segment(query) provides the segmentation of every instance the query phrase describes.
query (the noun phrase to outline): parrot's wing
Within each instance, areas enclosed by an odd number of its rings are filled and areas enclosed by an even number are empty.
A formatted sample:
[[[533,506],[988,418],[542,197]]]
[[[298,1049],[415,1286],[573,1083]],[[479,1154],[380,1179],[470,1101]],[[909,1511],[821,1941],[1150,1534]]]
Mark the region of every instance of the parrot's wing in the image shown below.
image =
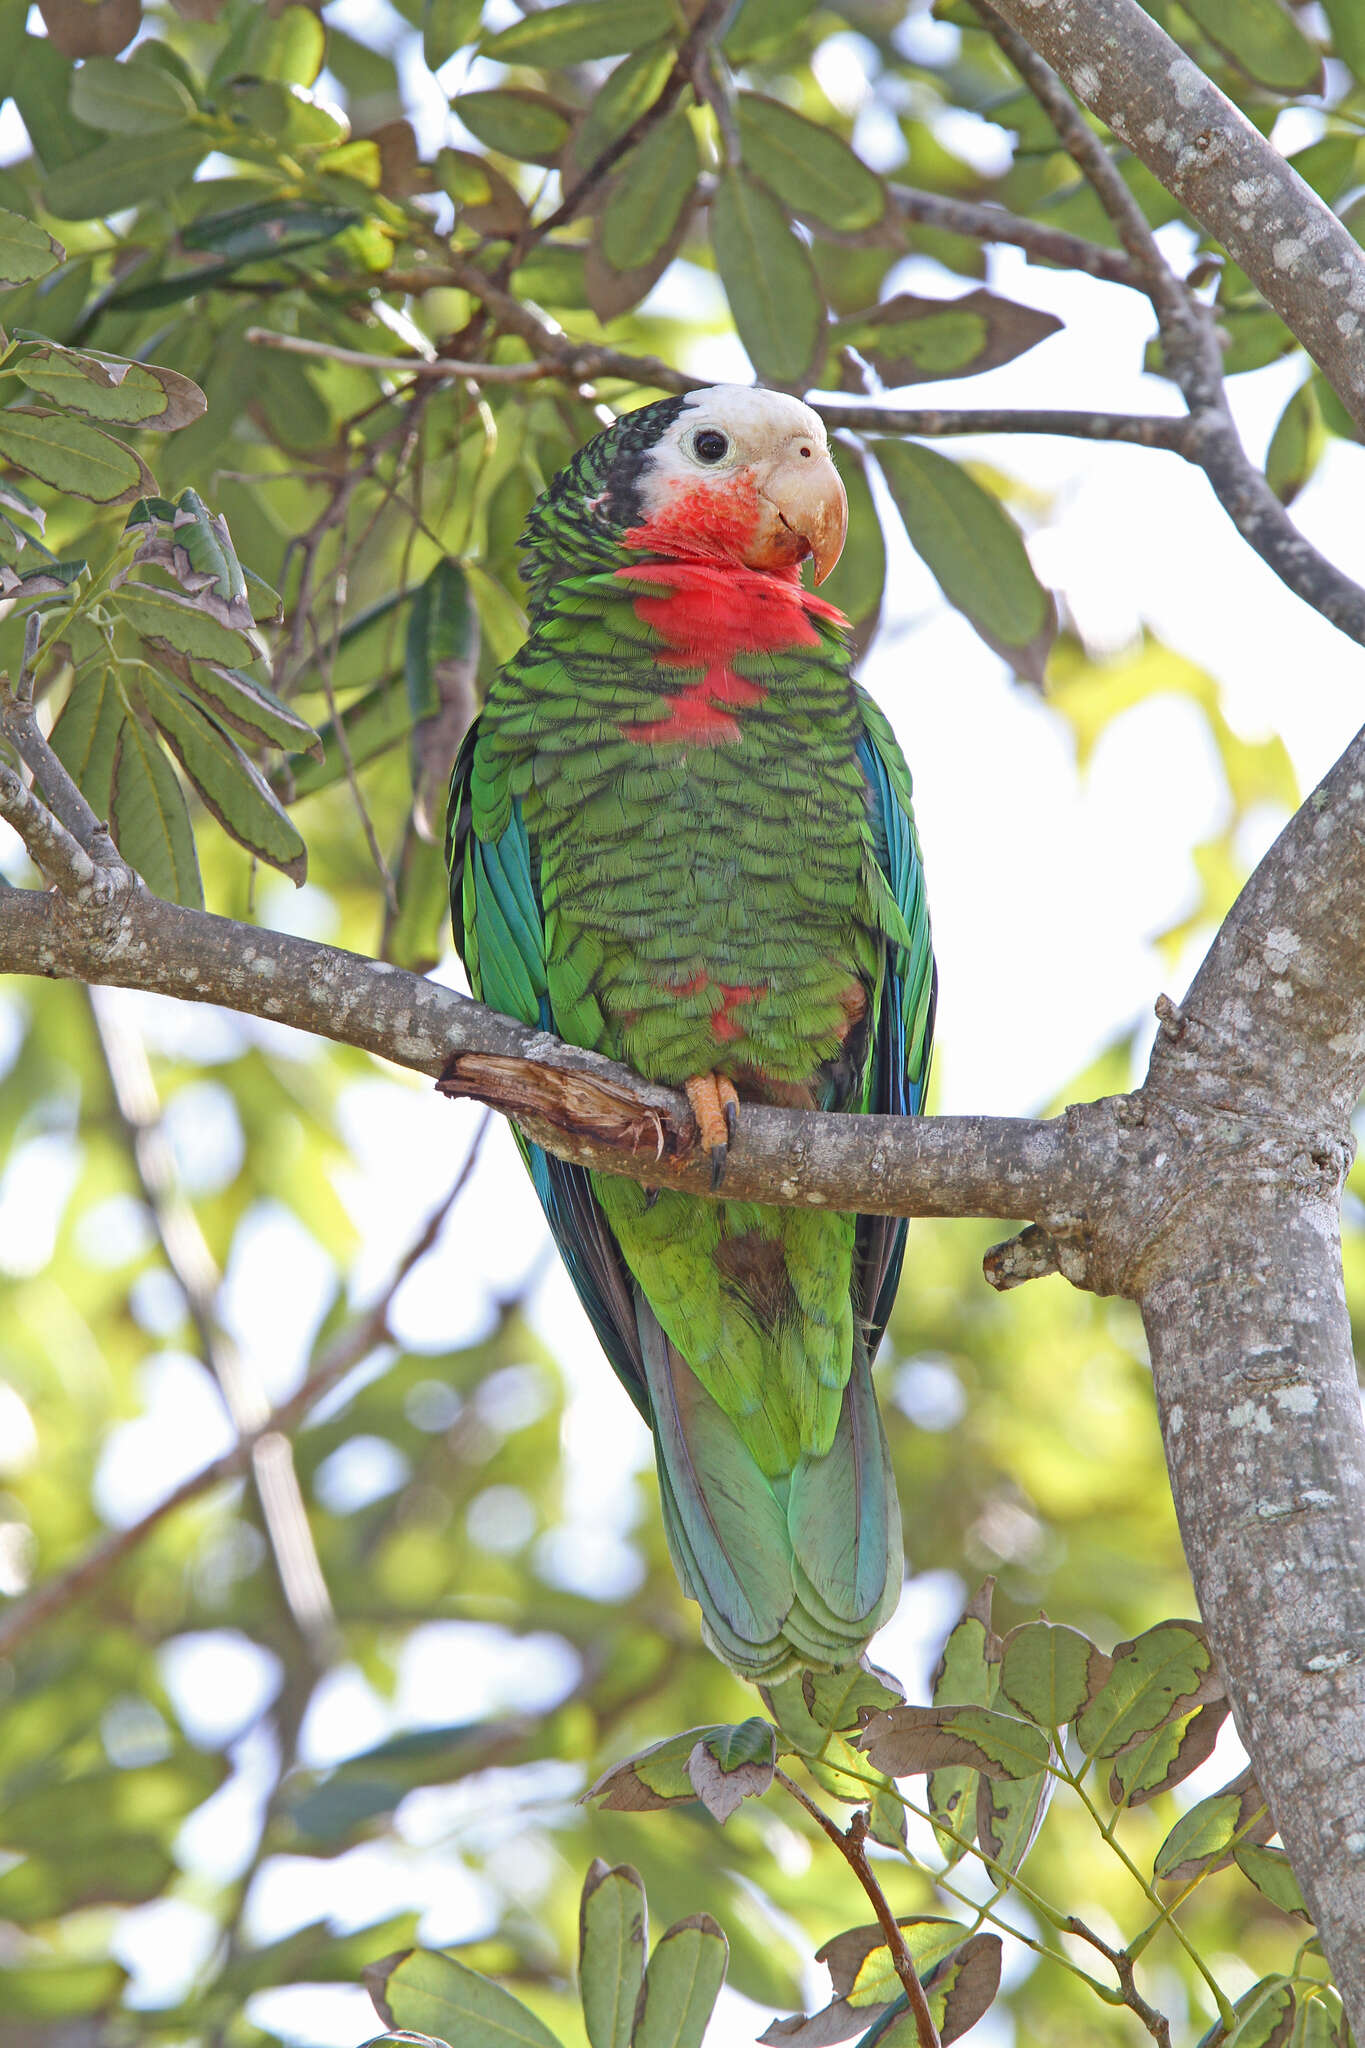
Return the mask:
[[[863,731],[857,754],[868,785],[872,855],[895,900],[909,938],[909,947],[890,937],[883,940],[884,961],[863,1110],[878,1114],[916,1115],[923,1105],[931,1057],[937,984],[922,863],[913,814],[911,775],[887,719],[872,699],[858,689]],[[859,1223],[857,1243],[857,1300],[867,1329],[868,1357],[875,1357],[899,1282],[907,1231],[905,1219],[863,1216]]]
[[[535,1028],[556,1029],[547,986],[545,929],[533,856],[519,801],[513,800],[507,825],[497,841],[484,841],[473,832],[470,784],[478,726],[475,719],[461,745],[452,774],[447,837],[454,933],[475,997],[489,1007]],[[647,1422],[652,1420],[631,1281],[584,1169],[560,1160],[517,1134],[517,1139],[565,1266],[611,1364]]]

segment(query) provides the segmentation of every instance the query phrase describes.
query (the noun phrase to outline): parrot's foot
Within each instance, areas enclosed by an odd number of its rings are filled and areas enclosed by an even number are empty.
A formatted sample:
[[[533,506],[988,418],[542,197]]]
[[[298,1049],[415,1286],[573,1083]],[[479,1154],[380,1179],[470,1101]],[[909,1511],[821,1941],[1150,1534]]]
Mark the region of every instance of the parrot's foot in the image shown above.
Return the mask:
[[[709,1149],[711,1160],[711,1187],[713,1192],[719,1188],[724,1174],[729,1144],[733,1141],[737,1127],[739,1102],[737,1093],[730,1079],[713,1073],[688,1079],[685,1084],[685,1092],[697,1123],[700,1142]]]

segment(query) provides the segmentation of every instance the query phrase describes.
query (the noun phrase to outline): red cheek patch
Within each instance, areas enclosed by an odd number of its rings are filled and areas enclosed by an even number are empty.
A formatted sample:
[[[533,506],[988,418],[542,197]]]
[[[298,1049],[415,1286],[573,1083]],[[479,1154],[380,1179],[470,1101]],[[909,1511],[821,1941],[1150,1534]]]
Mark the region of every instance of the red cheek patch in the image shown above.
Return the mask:
[[[667,555],[726,561],[741,560],[760,523],[757,488],[751,471],[743,470],[731,476],[671,487],[668,503],[622,537],[628,545]]]
[[[772,653],[819,645],[815,618],[846,624],[837,609],[802,589],[798,565],[762,570],[745,567],[737,558],[758,524],[757,492],[750,475],[743,473],[722,483],[697,485],[677,492],[663,510],[622,536],[628,545],[672,558],[617,570],[618,577],[654,586],[634,599],[637,620],[663,643],[656,658],[661,665],[704,670],[703,676],[674,695],[666,718],[621,726],[623,737],[649,744],[682,743],[716,745],[740,739],[741,728],[735,712],[765,700],[766,687],[735,673],[731,665],[738,655]]]

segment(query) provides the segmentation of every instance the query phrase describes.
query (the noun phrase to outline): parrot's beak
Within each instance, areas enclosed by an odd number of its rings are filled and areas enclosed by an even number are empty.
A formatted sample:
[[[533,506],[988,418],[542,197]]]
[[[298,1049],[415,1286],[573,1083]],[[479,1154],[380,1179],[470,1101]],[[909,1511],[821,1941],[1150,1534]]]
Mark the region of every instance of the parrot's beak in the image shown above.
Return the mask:
[[[773,517],[764,521],[758,544],[765,559],[751,561],[751,566],[774,566],[779,562],[812,558],[814,584],[819,585],[829,575],[841,555],[847,531],[847,501],[843,485],[829,453],[804,440],[770,465],[759,486],[760,499]]]

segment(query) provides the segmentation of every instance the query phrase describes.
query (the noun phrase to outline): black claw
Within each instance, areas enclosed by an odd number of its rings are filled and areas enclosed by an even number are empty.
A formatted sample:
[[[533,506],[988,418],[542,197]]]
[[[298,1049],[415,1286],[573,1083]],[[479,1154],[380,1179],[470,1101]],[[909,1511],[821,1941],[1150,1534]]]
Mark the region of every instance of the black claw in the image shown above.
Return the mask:
[[[647,1211],[653,1208],[659,1199],[661,1190],[658,1186],[648,1188],[645,1193],[645,1207]]]
[[[719,1188],[723,1179],[727,1161],[728,1147],[724,1142],[711,1147],[711,1173],[710,1184],[711,1192],[715,1193]]]
[[[736,1136],[738,1116],[738,1107],[734,1101],[727,1100],[724,1105],[724,1117],[729,1140],[732,1144]]]

